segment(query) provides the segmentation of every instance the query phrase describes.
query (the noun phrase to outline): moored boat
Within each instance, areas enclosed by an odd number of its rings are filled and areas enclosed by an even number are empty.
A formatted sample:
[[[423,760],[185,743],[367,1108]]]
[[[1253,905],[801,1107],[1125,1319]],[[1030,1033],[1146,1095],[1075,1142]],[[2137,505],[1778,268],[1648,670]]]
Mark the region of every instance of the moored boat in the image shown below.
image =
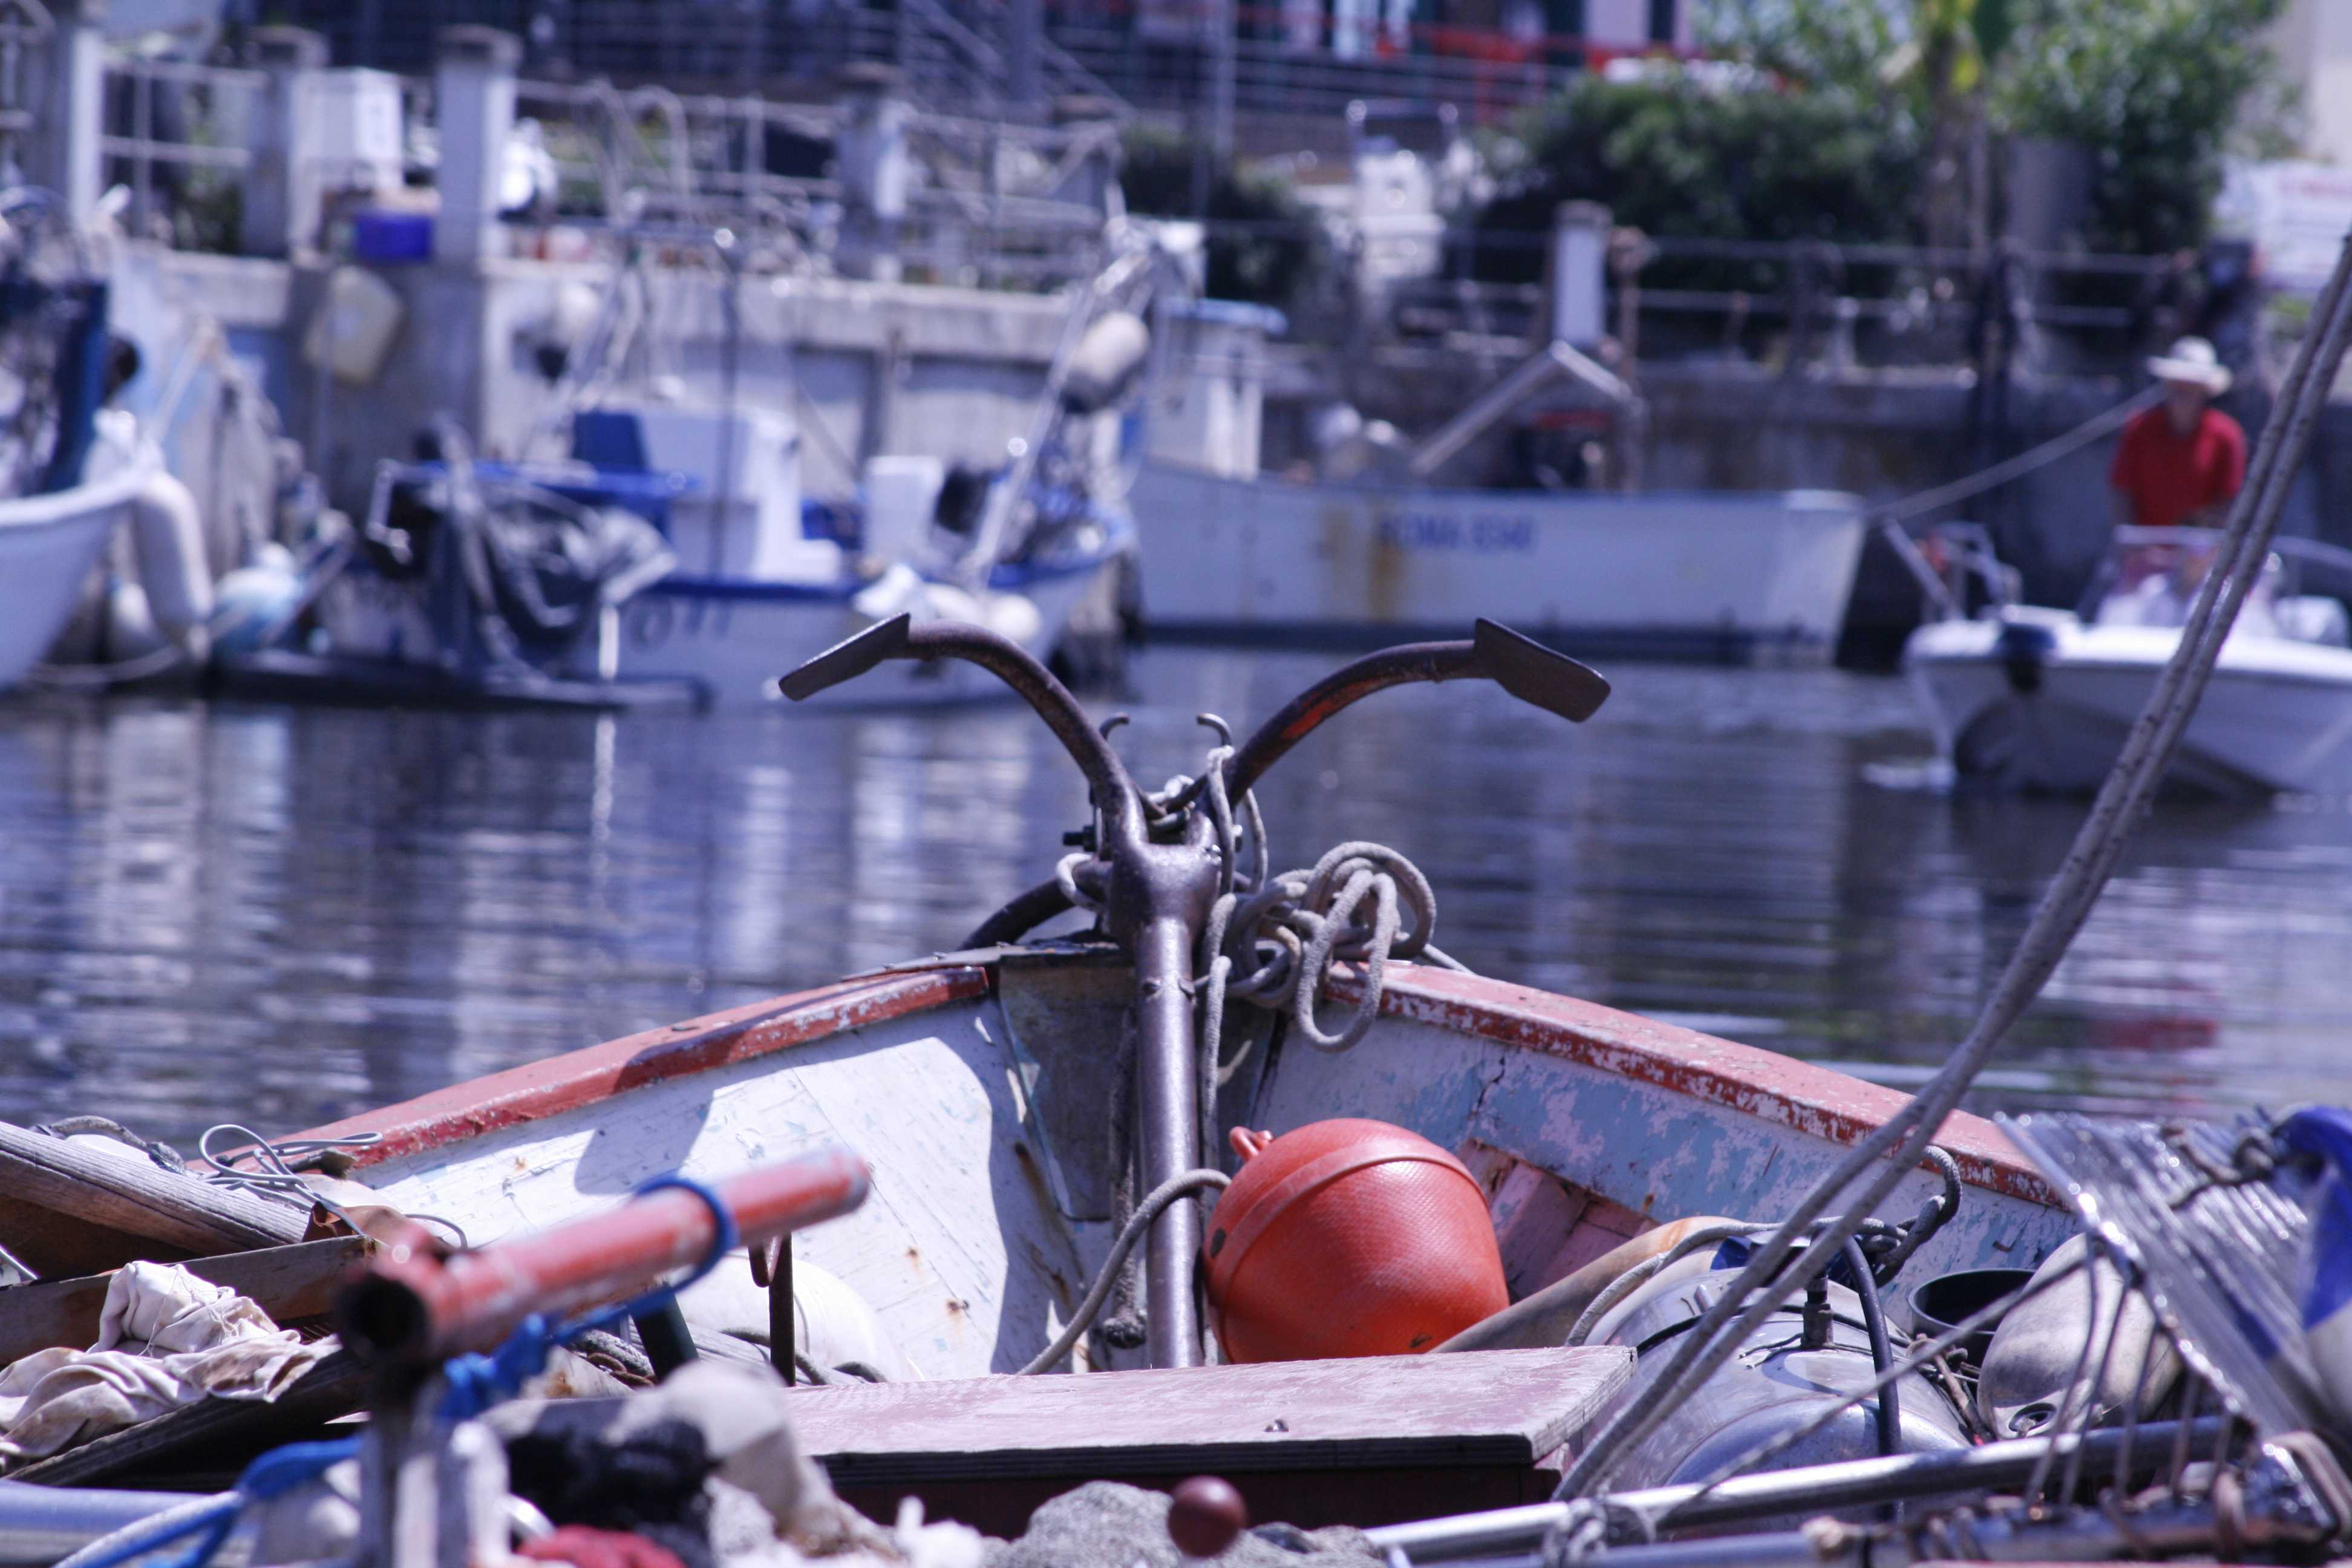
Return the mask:
[[[2186,612],[2221,539],[2213,530],[2122,528],[2078,610],[1993,602],[1972,618],[1951,615],[1924,625],[1908,642],[1904,660],[1943,752],[1959,775],[2003,786],[2068,794],[2095,789],[2179,645]],[[2215,795],[2262,797],[2279,793],[2339,794],[2352,788],[2352,657],[2343,601],[2314,588],[2352,589],[2352,553],[2307,540],[2284,539],[2218,656],[2207,699],[2193,715],[2169,776],[2174,783]],[[1996,566],[1979,574],[1998,585]]]
[[[667,1170],[708,1176],[831,1142],[860,1149],[876,1170],[874,1198],[860,1212],[801,1239],[801,1256],[870,1301],[891,1342],[927,1377],[964,1377],[1017,1370],[1055,1338],[1112,1239],[1111,1136],[1100,1110],[1131,973],[1105,948],[1076,943],[952,956],[650,1031],[450,1088],[301,1135],[371,1140],[352,1152],[354,1175],[394,1206],[455,1219],[477,1243],[584,1215]],[[1401,1124],[1460,1154],[1488,1182],[1514,1285],[1523,1296],[1663,1221],[1688,1215],[1776,1214],[1906,1098],[1834,1070],[1572,998],[1440,968],[1391,965],[1372,1029],[1345,1056],[1286,1047],[1234,1102],[1246,1125],[1283,1130],[1340,1115]],[[2040,1177],[1990,1122],[1961,1114],[1941,1134],[1967,1187],[1960,1211],[1920,1258],[1921,1276],[1977,1267],[2031,1267],[2073,1231]],[[1937,1186],[1924,1171],[1887,1209],[1906,1218]],[[1361,998],[1361,980],[1342,975],[1330,996],[1344,1006]]]
[[[384,1204],[461,1226],[470,1246],[581,1217],[666,1172],[706,1178],[814,1146],[857,1148],[876,1172],[871,1202],[799,1244],[803,1321],[818,1371],[844,1356],[929,1381],[1050,1368],[1192,1367],[1215,1352],[1192,1309],[1196,1253],[1213,1263],[1220,1242],[1182,1192],[1226,1183],[1213,1154],[1233,1131],[1375,1123],[1425,1142],[1476,1183],[1515,1311],[1544,1318],[1599,1259],[1685,1244],[1696,1225],[1777,1214],[1906,1103],[1900,1092],[1686,1029],[1463,972],[1431,944],[1435,907],[1407,862],[1377,846],[1348,846],[1318,872],[1269,876],[1249,786],[1306,732],[1352,701],[1402,680],[1484,678],[1564,717],[1589,716],[1607,689],[1591,672],[1489,623],[1472,640],[1395,648],[1354,663],[1304,693],[1243,745],[1213,751],[1202,777],[1145,797],[1053,679],[1000,637],[898,617],[814,660],[783,684],[798,699],[889,661],[960,658],[1000,674],[1032,701],[1088,772],[1100,815],[1055,877],[986,921],[961,951],[532,1064],[303,1134]],[[1916,1225],[1917,1275],[2038,1263],[2072,1234],[2073,1222],[2033,1171],[1988,1123],[1959,1115],[1941,1131],[1942,1170],[1922,1169],[1886,1200],[1886,1226]],[[772,1321],[745,1268],[696,1287],[684,1304],[702,1328],[759,1340]],[[1097,1317],[1127,1246],[1150,1237],[1140,1300]],[[1233,958],[1286,947],[1274,929],[1310,934],[1294,968],[1234,976]],[[1569,1321],[1483,1329],[1461,1346],[1558,1343]],[[1034,941],[1026,933],[1077,904],[1104,911],[1093,932]],[[1353,1016],[1336,1035],[1318,1022],[1317,1002]],[[1929,1423],[1922,1442],[1958,1441]]]
[[[1458,625],[1475,613],[1495,614],[1554,645],[1586,656],[1669,658],[1734,664],[1818,664],[1829,660],[1844,618],[1865,527],[1860,501],[1832,491],[1748,495],[1475,489],[1219,476],[1162,463],[1145,468],[1133,498],[1148,570],[1145,613],[1153,635],[1188,640],[1328,647],[1365,646]]]

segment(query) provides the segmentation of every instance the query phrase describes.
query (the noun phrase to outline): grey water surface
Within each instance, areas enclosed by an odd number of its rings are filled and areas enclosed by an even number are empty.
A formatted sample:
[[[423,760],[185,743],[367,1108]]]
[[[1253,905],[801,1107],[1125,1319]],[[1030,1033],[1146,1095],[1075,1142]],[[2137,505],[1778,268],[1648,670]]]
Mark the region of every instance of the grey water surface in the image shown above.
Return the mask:
[[[94,1110],[183,1144],[222,1120],[278,1135],[527,1060],[955,944],[995,902],[1045,875],[1084,808],[1080,781],[1039,723],[1013,702],[953,712],[484,715],[28,696],[0,702],[0,1112],[18,1123]],[[1439,890],[1439,941],[1475,969],[1675,1020],[1906,1087],[1931,1072],[1958,1037],[2068,845],[2083,805],[1951,796],[1923,785],[1927,743],[1900,681],[1842,674],[1622,667],[1602,714],[1576,730],[1479,686],[1391,691],[1345,715],[1284,762],[1261,792],[1280,859],[1303,865],[1343,837],[1383,840],[1417,861]],[[1979,1109],[2043,1104],[2165,1113],[2352,1098],[2352,816],[2341,800],[2160,807],[2041,1004],[1979,1087]],[[1198,767],[1203,708],[1247,724],[1329,664],[1319,657],[1152,650],[1138,658],[1118,743],[1147,784]]]

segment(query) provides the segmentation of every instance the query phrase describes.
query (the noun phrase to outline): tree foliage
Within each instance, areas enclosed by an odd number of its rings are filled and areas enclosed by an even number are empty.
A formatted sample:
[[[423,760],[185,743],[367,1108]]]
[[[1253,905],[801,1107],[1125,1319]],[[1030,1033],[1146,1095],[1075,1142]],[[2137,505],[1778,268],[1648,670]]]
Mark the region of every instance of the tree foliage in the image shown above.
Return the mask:
[[[2201,243],[2231,145],[2274,140],[2290,105],[2262,30],[2283,9],[2283,0],[2104,0],[2091,5],[2046,2],[2018,28],[1994,77],[1993,100],[1999,122],[2019,133],[2073,141],[2091,150],[2095,163],[2090,220],[2081,238],[2089,249],[2158,254]]]
[[[1590,76],[1531,112],[1517,129],[1517,153],[1479,225],[1484,231],[1546,231],[1558,203],[1586,198],[1609,205],[1616,220],[1657,236],[1724,239],[1901,243],[1916,237],[1912,195],[1919,152],[1917,121],[1891,92],[1826,88],[1715,87],[1681,76],[1620,82]],[[1499,244],[1482,246],[1479,271],[1487,277],[1531,279],[1542,268],[1539,251]],[[1737,279],[1683,279],[1737,286]]]
[[[1979,94],[1991,132],[2074,142],[2091,152],[2096,173],[2081,243],[2092,249],[2158,254],[2200,243],[2221,178],[2221,160],[2233,141],[2275,141],[2288,104],[2263,30],[2284,8],[2284,0],[1721,0],[1706,12],[1708,47],[1723,55],[1752,63],[1798,90],[1885,94],[1922,123]],[[1932,127],[1913,133],[1923,153],[1935,141]],[[1923,169],[1913,189],[1927,190]]]

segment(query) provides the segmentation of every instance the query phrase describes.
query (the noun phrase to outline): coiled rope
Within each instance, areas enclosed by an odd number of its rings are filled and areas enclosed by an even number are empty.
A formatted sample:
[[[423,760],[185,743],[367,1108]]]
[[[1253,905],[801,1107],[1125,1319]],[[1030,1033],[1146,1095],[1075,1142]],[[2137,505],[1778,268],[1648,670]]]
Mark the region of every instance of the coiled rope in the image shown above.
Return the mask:
[[[1437,901],[1427,878],[1404,856],[1385,845],[1357,839],[1332,847],[1311,868],[1271,875],[1266,826],[1253,792],[1244,792],[1237,813],[1226,788],[1225,764],[1234,752],[1228,740],[1207,757],[1205,795],[1223,868],[1220,892],[1205,921],[1198,952],[1200,1140],[1204,1152],[1216,1147],[1216,1093],[1238,1074],[1265,1035],[1249,1031],[1229,1059],[1225,1055],[1226,1007],[1236,1000],[1259,1010],[1318,1052],[1340,1054],[1360,1043],[1379,1016],[1389,960],[1421,960],[1462,972],[1466,968],[1433,944]],[[1323,1029],[1315,1009],[1336,963],[1360,965],[1362,984],[1353,1012],[1337,1032]],[[1244,844],[1253,864],[1246,874],[1238,868]],[[1223,729],[1213,715],[1203,714],[1201,721]]]

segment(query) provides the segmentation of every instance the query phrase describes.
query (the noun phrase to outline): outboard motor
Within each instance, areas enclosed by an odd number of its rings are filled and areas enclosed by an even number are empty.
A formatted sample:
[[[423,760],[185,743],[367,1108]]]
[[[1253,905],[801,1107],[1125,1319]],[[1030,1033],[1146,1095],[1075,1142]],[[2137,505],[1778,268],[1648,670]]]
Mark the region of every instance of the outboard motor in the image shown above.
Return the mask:
[[[1996,637],[1996,649],[2011,688],[2020,695],[2030,695],[2041,689],[2044,670],[2056,647],[2056,636],[2050,627],[2031,622],[2008,619],[2001,626]]]
[[[1613,1484],[1631,1489],[1706,1481],[1819,1416],[1828,1406],[1869,1385],[1875,1376],[1872,1332],[1862,1296],[1847,1285],[1824,1279],[1786,1303],[1705,1384],[1680,1401],[1668,1419],[1628,1456]],[[1641,1359],[1624,1400],[1640,1402],[1683,1336],[1713,1304],[1749,1255],[1746,1244],[1735,1241],[1667,1266],[1591,1326],[1581,1342],[1617,1344],[1636,1350]],[[1895,1382],[1892,1429],[1882,1430],[1879,1403],[1866,1400],[1759,1468],[1776,1469],[1876,1457],[1891,1434],[1895,1451],[1916,1454],[1968,1447],[1965,1424],[1940,1386],[1916,1372]],[[1899,1358],[1906,1341],[1891,1336],[1884,1348]],[[1776,1528],[1750,1521],[1746,1528]]]

